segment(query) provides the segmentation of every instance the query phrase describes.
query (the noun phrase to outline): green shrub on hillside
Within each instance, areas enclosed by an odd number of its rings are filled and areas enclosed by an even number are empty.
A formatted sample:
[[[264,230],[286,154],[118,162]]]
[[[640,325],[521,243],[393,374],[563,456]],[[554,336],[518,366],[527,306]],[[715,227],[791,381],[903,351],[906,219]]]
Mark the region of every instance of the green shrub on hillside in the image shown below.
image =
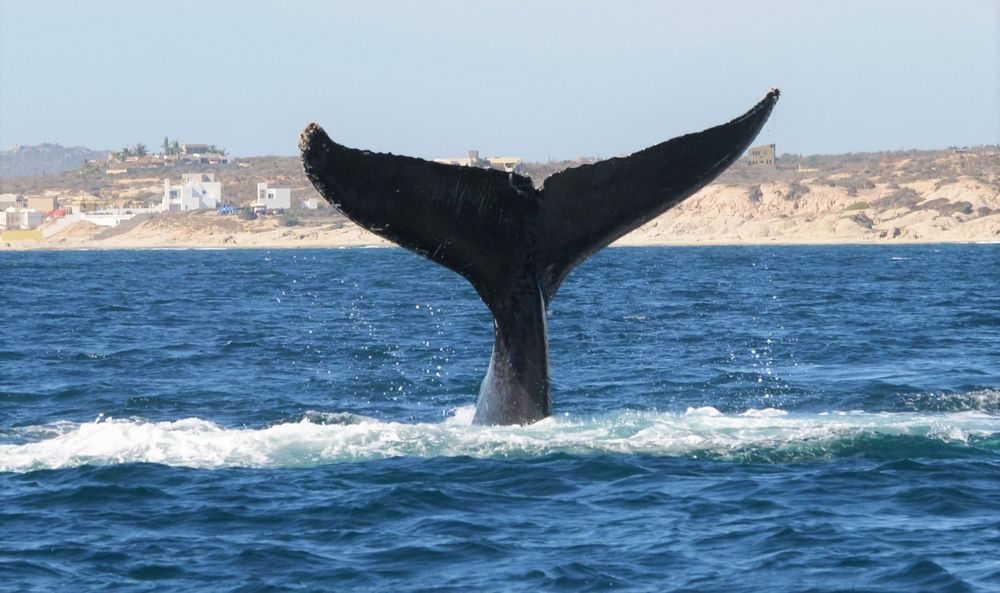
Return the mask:
[[[872,205],[879,209],[908,208],[912,208],[920,202],[921,198],[919,194],[911,188],[903,187],[892,193],[879,199],[874,201]]]
[[[950,201],[945,198],[936,198],[938,199],[929,200],[920,204],[917,209],[924,210],[936,210],[943,215],[949,214],[952,210],[952,205]]]
[[[797,181],[794,181],[789,184],[789,190],[787,194],[785,194],[784,199],[791,201],[797,200],[806,194],[811,190],[806,186]]]
[[[853,196],[857,195],[858,191],[864,189],[874,189],[875,186],[871,179],[860,175],[853,174],[836,180],[835,185],[846,188],[848,196]]]
[[[952,204],[952,211],[958,213],[966,214],[969,215],[973,213],[973,206],[970,202],[966,201],[961,201]]]
[[[863,227],[869,229],[873,229],[874,221],[863,213],[859,213],[850,217],[850,219],[858,224]]]

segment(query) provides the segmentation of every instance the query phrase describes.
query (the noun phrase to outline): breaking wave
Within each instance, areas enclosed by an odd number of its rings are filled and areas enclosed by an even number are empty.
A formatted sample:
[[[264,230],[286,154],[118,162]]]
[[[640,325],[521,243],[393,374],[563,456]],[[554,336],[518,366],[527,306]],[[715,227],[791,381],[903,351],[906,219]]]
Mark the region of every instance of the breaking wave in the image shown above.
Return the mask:
[[[592,418],[554,417],[525,427],[483,427],[470,425],[474,409],[466,406],[441,423],[411,423],[388,422],[346,413],[309,412],[298,419],[260,428],[232,428],[199,418],[155,422],[137,418],[121,419],[101,417],[90,423],[66,422],[5,430],[0,438],[0,471],[13,472],[131,463],[151,463],[194,468],[252,467],[257,468],[299,467],[397,457],[528,457],[555,454],[632,454],[763,462],[811,460],[864,455],[891,446],[913,449],[912,456],[940,454],[941,446],[958,454],[1000,451],[1000,416],[980,412],[928,413],[872,413],[856,411],[811,414],[791,413],[775,409],[750,409],[740,414],[726,415],[713,408],[690,408],[684,413],[622,411]]]

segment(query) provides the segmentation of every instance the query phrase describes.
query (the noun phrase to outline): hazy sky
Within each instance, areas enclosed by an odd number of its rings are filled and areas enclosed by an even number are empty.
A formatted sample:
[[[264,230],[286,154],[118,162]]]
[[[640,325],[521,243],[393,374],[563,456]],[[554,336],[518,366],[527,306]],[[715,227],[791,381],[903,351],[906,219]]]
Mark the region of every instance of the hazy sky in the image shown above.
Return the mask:
[[[778,151],[811,154],[1000,143],[1000,0],[810,1],[511,1],[313,2],[84,0],[0,0],[0,148],[45,142],[115,149],[140,141],[157,148],[165,135],[190,143],[213,143],[238,156],[297,154],[297,134],[310,121],[319,121],[336,140],[352,146],[424,157],[459,156],[476,147],[485,155],[520,155],[532,160],[615,155],[727,121],[749,108],[773,85],[784,93],[759,141],[778,144]]]

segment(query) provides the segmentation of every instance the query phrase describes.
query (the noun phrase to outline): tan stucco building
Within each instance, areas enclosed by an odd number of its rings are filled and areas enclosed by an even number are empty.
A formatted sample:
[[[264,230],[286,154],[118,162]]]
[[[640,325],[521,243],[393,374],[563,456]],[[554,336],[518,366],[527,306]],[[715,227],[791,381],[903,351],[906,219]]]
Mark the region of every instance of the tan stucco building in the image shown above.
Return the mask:
[[[750,148],[747,155],[748,163],[752,166],[775,166],[776,156],[776,144],[770,144],[768,145],[762,145]]]

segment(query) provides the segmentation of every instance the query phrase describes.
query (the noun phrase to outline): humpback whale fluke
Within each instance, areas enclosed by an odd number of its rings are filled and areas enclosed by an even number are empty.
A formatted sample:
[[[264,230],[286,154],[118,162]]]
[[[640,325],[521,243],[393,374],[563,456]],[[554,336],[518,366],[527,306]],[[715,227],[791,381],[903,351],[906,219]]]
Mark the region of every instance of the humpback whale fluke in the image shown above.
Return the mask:
[[[663,142],[630,155],[568,169],[549,177],[541,189],[535,189],[529,177],[494,170],[441,164],[417,158],[352,149],[333,142],[318,124],[310,123],[301,135],[300,146],[305,172],[321,195],[357,224],[462,275],[470,281],[495,318],[495,341],[490,367],[480,389],[474,423],[492,425],[533,423],[551,414],[545,309],[568,273],[593,253],[684,200],[713,180],[740,157],[764,125],[780,94],[773,89],[745,114],[725,124]]]

